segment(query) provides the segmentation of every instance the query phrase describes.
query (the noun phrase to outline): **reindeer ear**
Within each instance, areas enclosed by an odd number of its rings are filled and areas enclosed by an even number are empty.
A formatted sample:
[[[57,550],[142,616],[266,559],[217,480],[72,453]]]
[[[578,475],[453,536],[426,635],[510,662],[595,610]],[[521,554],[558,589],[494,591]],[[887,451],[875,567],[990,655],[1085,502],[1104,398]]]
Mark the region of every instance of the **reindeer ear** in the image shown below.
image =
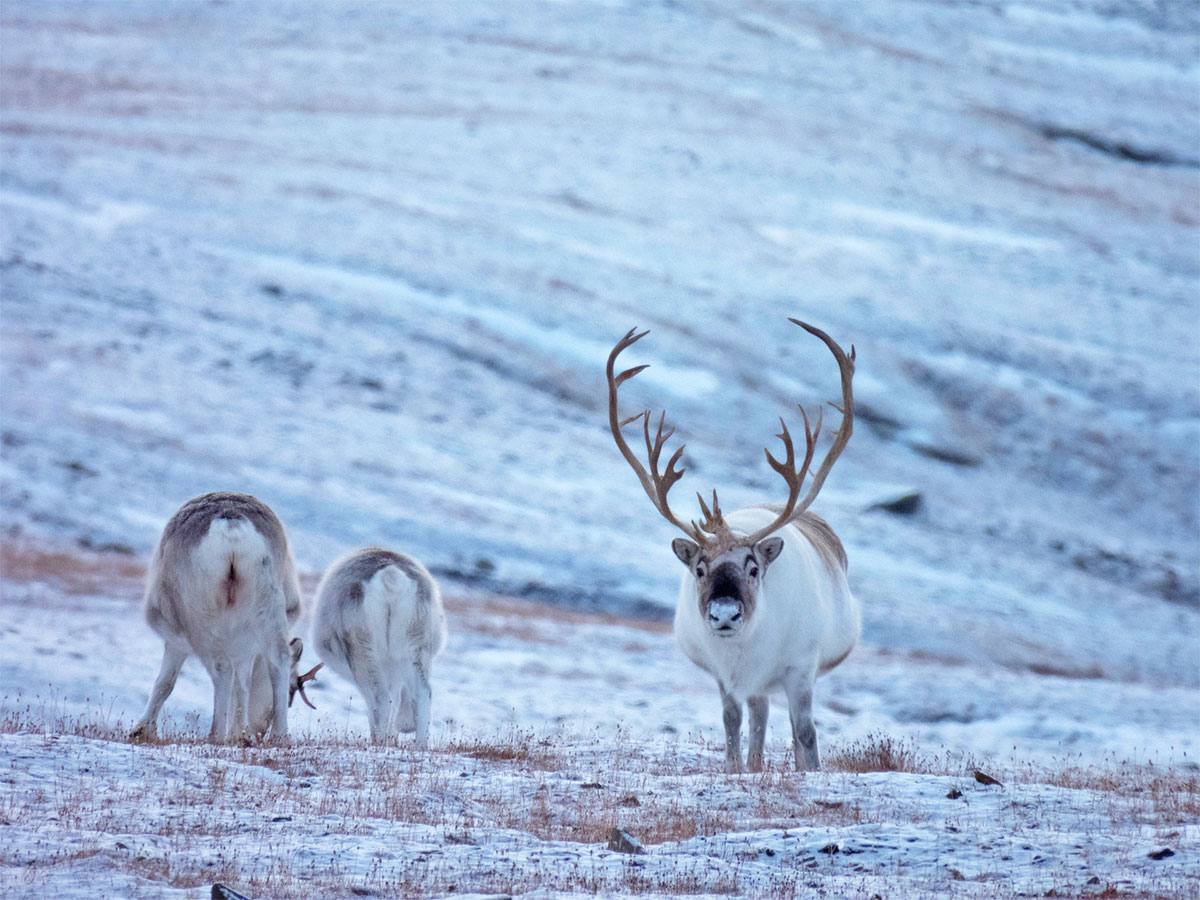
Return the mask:
[[[699,545],[692,541],[682,538],[677,538],[672,541],[672,549],[675,554],[684,564],[690,568],[701,551]]]
[[[761,539],[754,547],[755,554],[759,557],[764,568],[776,559],[780,554],[784,546],[784,540],[776,536]]]
[[[298,663],[302,655],[303,649],[303,643],[301,638],[297,636],[292,638],[289,644],[291,655],[293,665],[294,664]]]

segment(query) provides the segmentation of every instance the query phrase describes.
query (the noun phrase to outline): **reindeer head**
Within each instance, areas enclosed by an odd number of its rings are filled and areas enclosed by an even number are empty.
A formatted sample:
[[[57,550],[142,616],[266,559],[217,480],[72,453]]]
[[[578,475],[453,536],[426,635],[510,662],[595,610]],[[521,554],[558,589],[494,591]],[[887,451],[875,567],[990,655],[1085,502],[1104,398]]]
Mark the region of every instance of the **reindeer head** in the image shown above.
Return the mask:
[[[298,663],[303,651],[302,639],[298,637],[293,637],[289,645],[291,656],[291,665],[288,706],[291,706],[297,693],[299,693],[304,703],[315,710],[315,705],[309,700],[304,690],[304,684],[310,681],[315,681],[317,671],[323,667],[324,663],[319,663],[307,672],[302,674],[298,674]]]
[[[684,538],[676,538],[672,543],[673,551],[695,577],[700,616],[714,635],[731,638],[739,633],[753,615],[761,582],[767,568],[782,552],[785,543],[778,537],[766,537],[751,546],[735,547],[711,558],[701,545]]]
[[[805,511],[814,500],[833,465],[851,436],[853,420],[852,380],[855,356],[853,346],[849,355],[823,331],[795,319],[789,319],[823,341],[835,357],[840,371],[843,397],[842,422],[825,457],[814,475],[808,492],[801,500],[799,492],[808,473],[823,422],[819,414],[814,428],[801,406],[806,442],[804,458],[798,466],[791,434],[782,419],[780,435],[787,455],[782,463],[765,450],[768,463],[788,483],[789,495],[774,521],[749,535],[734,535],[725,521],[714,490],[711,507],[698,495],[703,519],[686,524],[671,511],[666,496],[685,470],[675,468],[685,449],[681,445],[669,459],[664,472],[659,472],[660,455],[674,428],[665,428],[665,412],[660,416],[656,436],[652,439],[649,428],[651,413],[647,410],[622,420],[618,413],[617,394],[621,385],[647,367],[641,365],[614,375],[616,356],[646,335],[631,329],[613,349],[607,362],[610,428],[620,451],[637,475],[651,501],[662,516],[689,536],[675,539],[671,548],[695,577],[701,617],[716,636],[730,637],[740,632],[752,615],[766,568],[783,552],[784,540],[770,536]],[[641,418],[650,471],[645,468],[624,439],[621,428]]]

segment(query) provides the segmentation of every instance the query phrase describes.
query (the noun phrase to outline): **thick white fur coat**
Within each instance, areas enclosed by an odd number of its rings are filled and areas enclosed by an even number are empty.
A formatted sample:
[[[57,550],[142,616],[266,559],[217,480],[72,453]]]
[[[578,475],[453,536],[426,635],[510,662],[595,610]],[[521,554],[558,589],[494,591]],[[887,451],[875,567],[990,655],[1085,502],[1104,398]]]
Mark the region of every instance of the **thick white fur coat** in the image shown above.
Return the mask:
[[[164,639],[164,658],[146,710],[133,732],[135,736],[152,737],[156,732],[158,714],[187,656],[195,653],[214,681],[214,711],[210,738],[220,740],[264,734],[270,729],[278,739],[287,735],[288,676],[293,651],[289,644],[290,629],[303,610],[295,568],[281,526],[266,507],[245,495],[207,495],[187,503],[164,532],[149,566],[143,609],[147,624]],[[247,518],[209,518],[232,503],[254,514],[271,532],[267,537]],[[197,510],[185,526],[173,528],[185,510]]]
[[[682,578],[677,602],[674,633],[678,644],[688,658],[715,678],[726,692],[739,702],[783,688],[791,674],[811,673],[812,679],[839,664],[856,644],[860,633],[860,609],[849,588],[845,569],[827,546],[822,553],[798,526],[789,524],[775,533],[785,541],[781,554],[764,572],[755,610],[740,633],[732,637],[714,636],[699,610],[696,577],[688,570]],[[725,519],[736,534],[750,533],[774,521],[775,512],[761,507],[750,507],[728,514]]]
[[[389,551],[372,548],[351,553],[333,565],[318,588],[312,636],[320,658],[335,672],[356,684],[366,703],[372,738],[379,743],[394,743],[398,731],[415,732],[417,746],[427,745],[431,698],[430,678],[433,659],[445,646],[447,635],[445,616],[439,590],[432,576],[414,559]]]

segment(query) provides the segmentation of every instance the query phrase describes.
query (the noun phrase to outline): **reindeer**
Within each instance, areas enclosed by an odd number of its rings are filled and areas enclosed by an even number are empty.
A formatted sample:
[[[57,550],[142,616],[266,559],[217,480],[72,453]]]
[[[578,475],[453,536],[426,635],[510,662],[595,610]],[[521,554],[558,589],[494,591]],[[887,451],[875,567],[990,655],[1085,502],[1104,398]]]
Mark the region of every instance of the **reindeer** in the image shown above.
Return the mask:
[[[652,440],[649,409],[621,420],[617,401],[619,387],[647,367],[638,366],[613,375],[617,355],[648,333],[631,330],[614,346],[607,363],[610,427],[617,445],[659,513],[688,536],[674,539],[671,549],[687,569],[681,580],[674,623],[675,640],[688,658],[716,679],[722,700],[727,772],[740,772],[742,705],[749,709],[749,770],[761,772],[769,693],[782,687],[789,703],[796,769],[819,769],[819,754],[812,712],[814,679],[838,665],[851,652],[860,634],[860,609],[847,583],[847,558],[838,537],[825,521],[807,510],[852,434],[854,349],[847,355],[826,333],[793,317],[791,321],[825,342],[839,365],[843,395],[842,422],[803,499],[799,496],[809,470],[822,424],[820,415],[813,429],[802,406],[806,447],[800,466],[787,425],[780,419],[786,457],[782,463],[766,450],[767,461],[789,486],[783,506],[753,506],[723,515],[714,490],[711,507],[698,494],[703,520],[686,524],[671,511],[666,496],[685,471],[676,467],[685,447],[678,447],[660,474],[658,459],[675,428],[665,429],[665,411]],[[621,429],[641,418],[650,472],[628,446]]]
[[[282,524],[267,506],[250,495],[215,491],[186,502],[167,523],[149,565],[144,601],[144,619],[164,640],[163,660],[146,708],[130,735],[132,739],[151,740],[156,736],[159,711],[173,689],[183,663],[191,653],[199,657],[214,682],[214,711],[209,740],[222,741],[264,737],[269,729],[277,741],[287,737],[287,711],[297,691],[312,706],[302,686],[315,678],[319,665],[302,675],[297,671],[304,644],[299,637],[288,637],[303,608],[294,564]]]
[[[395,744],[398,731],[415,732],[416,747],[427,747],[431,700],[430,674],[433,658],[444,648],[447,635],[444,611],[438,585],[423,565],[408,556],[389,550],[373,547],[352,552],[334,564],[319,585],[312,633],[319,656],[332,670],[355,683],[366,702],[372,741],[383,744]]]

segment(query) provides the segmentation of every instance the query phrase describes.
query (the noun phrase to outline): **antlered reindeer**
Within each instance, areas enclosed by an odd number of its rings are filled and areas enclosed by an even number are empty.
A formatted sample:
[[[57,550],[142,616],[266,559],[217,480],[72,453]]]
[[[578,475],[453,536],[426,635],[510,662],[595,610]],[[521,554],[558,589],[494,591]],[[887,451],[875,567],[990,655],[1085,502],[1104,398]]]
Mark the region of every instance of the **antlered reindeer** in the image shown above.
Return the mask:
[[[380,548],[368,548],[347,554],[330,568],[318,588],[312,636],[319,656],[331,669],[355,683],[366,702],[372,740],[377,743],[395,744],[397,731],[415,732],[415,744],[420,748],[427,746],[431,703],[431,668],[434,657],[444,648],[447,636],[445,616],[438,586],[424,566],[407,555]]]
[[[321,666],[301,675],[296,668],[304,645],[299,637],[288,638],[303,609],[294,563],[282,524],[269,507],[250,495],[215,491],[189,500],[167,522],[148,569],[144,605],[145,621],[165,640],[162,664],[144,713],[130,734],[134,739],[151,739],[156,736],[159,711],[172,691],[184,660],[191,654],[198,656],[214,682],[214,709],[210,740],[225,741],[264,736],[269,729],[276,740],[287,736],[287,710],[296,692],[312,707],[302,687]]]
[[[751,506],[723,515],[714,490],[711,509],[700,496],[703,521],[685,524],[669,508],[666,495],[686,470],[675,468],[685,448],[679,446],[660,474],[659,457],[674,428],[664,431],[665,413],[660,416],[656,437],[651,438],[649,410],[621,420],[616,399],[620,386],[647,366],[634,367],[614,376],[616,356],[648,333],[631,330],[613,349],[607,362],[610,425],[615,441],[659,513],[689,537],[674,539],[671,549],[687,568],[680,585],[674,628],[677,643],[693,662],[716,679],[722,698],[727,771],[742,771],[740,734],[743,702],[750,711],[749,770],[761,771],[769,692],[782,688],[788,699],[797,769],[818,769],[819,757],[812,707],[814,680],[840,663],[852,651],[860,632],[860,609],[847,584],[847,558],[839,540],[826,521],[807,511],[852,433],[854,350],[848,356],[825,332],[795,319],[789,319],[823,341],[832,352],[840,369],[843,399],[841,425],[805,496],[799,494],[812,461],[822,419],[812,428],[802,406],[807,450],[799,467],[790,433],[781,419],[786,458],[782,463],[766,451],[768,463],[788,484],[788,498],[782,506]],[[649,473],[626,442],[621,428],[642,418]]]

